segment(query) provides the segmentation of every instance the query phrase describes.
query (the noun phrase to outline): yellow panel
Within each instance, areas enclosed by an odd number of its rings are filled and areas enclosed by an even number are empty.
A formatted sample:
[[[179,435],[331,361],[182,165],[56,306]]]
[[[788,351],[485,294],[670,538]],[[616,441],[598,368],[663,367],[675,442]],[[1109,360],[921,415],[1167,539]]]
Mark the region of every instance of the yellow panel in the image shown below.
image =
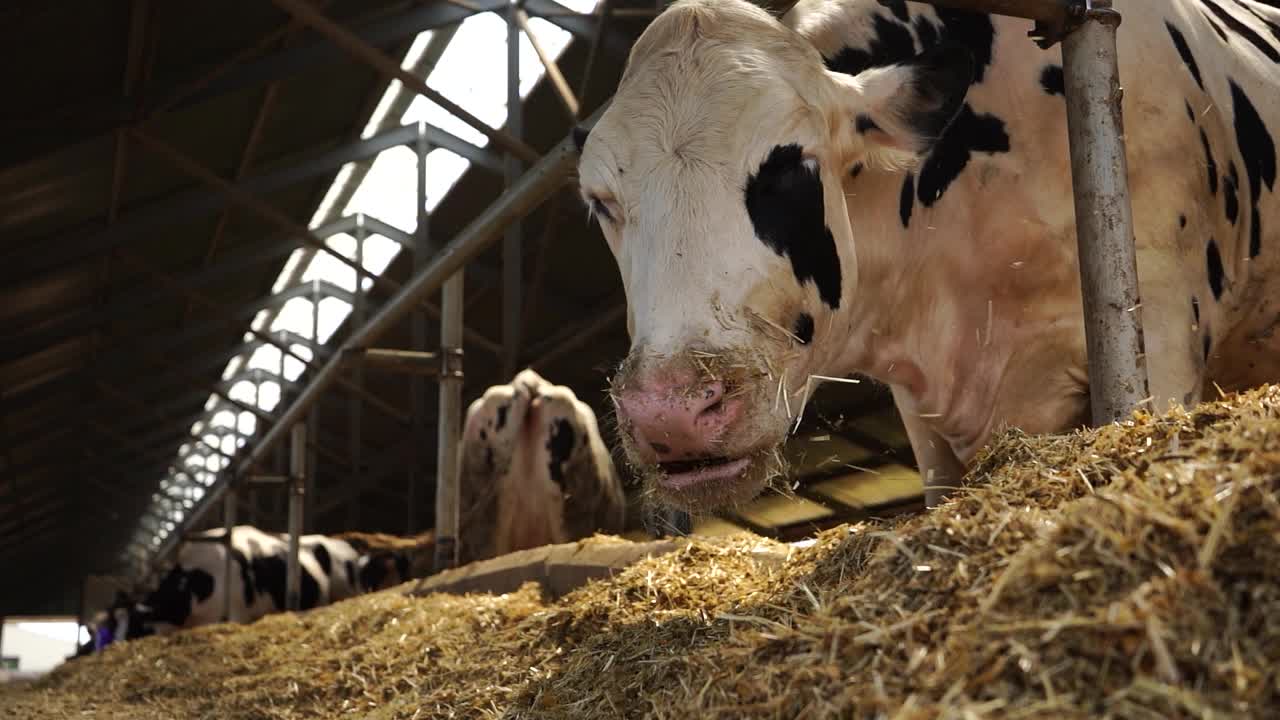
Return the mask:
[[[817,503],[800,498],[786,497],[773,493],[756,500],[737,511],[741,517],[760,526],[774,527],[815,520],[833,515],[834,511]]]
[[[879,413],[855,418],[846,421],[847,425],[868,435],[894,448],[909,448],[909,440],[895,409],[890,408]]]
[[[791,465],[789,474],[793,477],[801,477],[817,473],[827,473],[840,470],[844,465],[864,463],[875,455],[873,451],[834,434],[818,435],[791,438],[786,445],[786,456]]]
[[[708,517],[695,520],[693,527],[693,534],[701,536],[725,536],[743,534],[753,535],[749,530],[716,517]]]
[[[921,477],[916,471],[898,464],[891,464],[875,470],[875,474],[868,472],[857,473],[807,485],[813,491],[854,507],[868,507],[907,500],[921,496],[923,492]]]

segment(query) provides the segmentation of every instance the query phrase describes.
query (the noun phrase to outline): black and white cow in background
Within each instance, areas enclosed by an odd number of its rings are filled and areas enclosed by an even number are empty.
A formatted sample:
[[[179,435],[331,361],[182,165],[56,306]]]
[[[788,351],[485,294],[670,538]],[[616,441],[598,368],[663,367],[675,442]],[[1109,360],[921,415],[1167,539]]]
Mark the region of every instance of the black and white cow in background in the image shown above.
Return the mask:
[[[890,385],[934,504],[996,430],[1011,425],[1032,433],[1063,431],[1088,421],[1088,385],[1060,46],[1043,51],[1027,39],[1031,22],[896,0],[803,0],[781,20],[741,0],[679,0],[653,21],[635,45],[614,100],[590,133],[579,131],[581,191],[616,258],[627,296],[631,352],[612,382],[625,451],[653,492],[675,507],[717,507],[753,497],[781,471],[774,450],[784,441],[810,376],[867,375]],[[1195,404],[1214,383],[1228,391],[1280,380],[1280,223],[1275,132],[1280,131],[1280,3],[1275,0],[1114,0],[1123,17],[1118,40],[1139,278],[1152,408]]]
[[[599,531],[609,533],[621,532],[625,522],[625,498],[618,474],[600,433],[594,412],[568,388],[551,384],[528,368],[517,375],[510,384],[491,387],[468,408],[459,454],[460,492],[459,558],[464,563],[524,549],[580,539]]]
[[[222,621],[225,615],[231,622],[247,623],[286,608],[288,536],[266,533],[251,526],[234,526],[231,543],[232,575],[226,578],[226,548],[221,540],[226,532],[220,528],[197,534],[180,546],[175,565],[140,605],[149,627],[159,634]],[[407,580],[407,560],[389,552],[360,554],[347,542],[318,535],[304,535],[299,538],[300,587],[299,608],[303,611],[366,592],[383,589]],[[230,609],[226,608],[228,583],[230,587]]]

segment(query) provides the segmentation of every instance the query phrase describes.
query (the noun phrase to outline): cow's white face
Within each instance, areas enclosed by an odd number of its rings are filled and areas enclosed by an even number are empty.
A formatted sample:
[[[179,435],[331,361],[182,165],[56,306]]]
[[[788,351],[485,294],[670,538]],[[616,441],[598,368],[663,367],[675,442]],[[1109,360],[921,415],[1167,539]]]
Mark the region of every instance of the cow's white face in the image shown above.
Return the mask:
[[[842,350],[857,285],[856,232],[849,224],[843,180],[856,162],[906,162],[926,151],[958,111],[972,77],[972,62],[964,51],[943,49],[900,66],[871,70],[852,78],[828,72],[815,48],[755,7],[705,0],[678,3],[657,19],[638,41],[614,102],[582,143],[580,188],[616,259],[627,296],[632,351],[612,382],[624,449],[653,492],[666,503],[697,510],[750,499],[781,471],[777,456],[810,374],[826,374]]]

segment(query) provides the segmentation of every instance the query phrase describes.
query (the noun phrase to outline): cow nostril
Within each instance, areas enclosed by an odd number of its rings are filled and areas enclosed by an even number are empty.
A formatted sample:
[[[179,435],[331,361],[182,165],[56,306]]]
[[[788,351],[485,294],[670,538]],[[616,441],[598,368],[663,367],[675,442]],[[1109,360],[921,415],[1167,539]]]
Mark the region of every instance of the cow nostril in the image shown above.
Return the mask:
[[[803,345],[807,345],[812,341],[815,328],[814,318],[809,313],[801,313],[797,318],[794,325],[793,333],[798,341]]]
[[[669,454],[672,450],[670,446],[662,443],[652,443],[653,449],[658,452],[664,454]]]
[[[719,399],[707,407],[703,410],[703,414],[712,414],[712,415],[721,413],[724,409],[724,404],[723,399]]]

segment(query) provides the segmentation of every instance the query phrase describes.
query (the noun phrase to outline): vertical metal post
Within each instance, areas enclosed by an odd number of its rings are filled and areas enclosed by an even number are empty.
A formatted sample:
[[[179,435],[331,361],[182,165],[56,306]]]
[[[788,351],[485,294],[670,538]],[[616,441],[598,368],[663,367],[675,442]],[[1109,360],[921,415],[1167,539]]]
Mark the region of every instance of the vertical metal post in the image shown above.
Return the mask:
[[[1102,425],[1127,417],[1149,394],[1140,305],[1132,211],[1128,189],[1116,33],[1121,19],[1108,0],[1094,0],[1084,22],[1063,39],[1064,76],[1087,350],[1093,424]]]
[[[304,517],[304,504],[308,471],[306,463],[308,433],[306,424],[299,422],[292,427],[290,447],[291,454],[288,529],[289,540],[286,583],[286,610],[296,611],[300,605],[300,566],[299,559],[300,543],[299,538],[303,531]]]
[[[234,480],[229,485],[223,499],[223,507],[225,535],[223,539],[224,555],[224,578],[223,597],[224,601],[223,622],[231,622],[231,606],[232,602],[231,579],[236,576],[233,572],[232,533],[237,521],[236,517],[238,497],[238,490]]]
[[[502,245],[502,287],[503,378],[511,378],[516,373],[521,341],[522,267],[521,223],[517,220],[507,228]],[[523,116],[519,90],[520,82],[519,44],[520,34],[517,14],[519,10],[518,0],[510,0],[507,12],[507,132],[514,138],[522,137]],[[505,167],[505,182],[507,189],[522,175],[523,167],[519,158],[508,152]]]
[[[306,483],[304,503],[304,531],[309,532],[314,531],[314,506],[318,469],[319,414],[321,399],[317,399],[308,412],[307,422],[309,443],[308,447],[306,467]],[[318,358],[320,345],[319,334],[319,310],[321,298],[319,279],[315,279],[312,286],[311,299],[313,308],[311,334],[311,358]]]
[[[271,508],[270,512],[273,523],[277,528],[285,511],[281,504],[282,494],[274,491],[271,495]],[[278,473],[286,476],[290,474],[285,444],[281,443],[276,446],[276,468]],[[281,351],[278,367],[278,377],[280,383],[278,409],[285,406],[284,390],[285,368],[285,354]],[[278,336],[283,345],[286,337],[282,331]],[[284,496],[288,497],[290,485],[286,483]]]
[[[430,218],[426,208],[426,161],[432,149],[426,134],[425,124],[420,122],[414,147],[416,154],[416,225],[412,258],[415,273],[425,266],[431,257]],[[406,528],[408,534],[416,534],[418,527],[418,507],[421,501],[420,491],[426,480],[426,460],[418,443],[413,443],[406,491],[407,503]],[[426,386],[423,378],[417,375],[409,377],[411,403],[411,432],[416,439],[426,435]],[[411,349],[415,351],[426,351],[427,319],[419,305],[411,315]]]
[[[459,529],[458,446],[462,416],[463,363],[462,358],[464,288],[464,272],[460,268],[442,287],[441,330],[441,354],[444,365],[440,374],[435,514],[436,512],[436,543],[435,566],[436,571],[452,567],[457,563],[456,542]]]
[[[352,470],[350,482],[358,486],[363,476],[362,460],[362,422],[363,400],[358,393],[350,393],[347,398],[349,413],[349,441]],[[362,326],[366,318],[366,302],[362,279],[356,273],[356,285],[352,315],[352,327]],[[364,216],[361,214],[356,216],[355,241],[355,262],[360,267],[364,267],[364,246],[367,235]],[[347,504],[346,525],[349,529],[357,529],[361,523],[360,502],[354,501]],[[364,387],[364,369],[362,364],[357,364],[353,371],[353,381],[356,388],[362,391]]]

